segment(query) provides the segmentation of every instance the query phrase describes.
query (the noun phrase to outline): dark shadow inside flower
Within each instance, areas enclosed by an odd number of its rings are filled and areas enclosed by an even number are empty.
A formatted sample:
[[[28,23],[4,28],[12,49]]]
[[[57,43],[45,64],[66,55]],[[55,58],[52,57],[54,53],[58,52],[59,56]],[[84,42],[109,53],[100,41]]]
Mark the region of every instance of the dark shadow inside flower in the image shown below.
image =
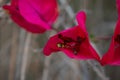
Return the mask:
[[[59,48],[67,49],[72,51],[74,55],[77,55],[79,53],[81,44],[85,41],[86,38],[83,38],[79,36],[76,37],[76,40],[72,39],[71,37],[63,36],[62,34],[58,34],[58,37],[61,41],[62,39],[62,42],[58,42],[57,45],[58,49]]]
[[[114,35],[111,45],[111,47],[110,48],[106,54],[105,56],[104,54],[102,61],[103,61],[102,64],[103,64],[106,65],[104,64],[115,65],[119,65],[120,63],[120,59],[119,61],[120,57],[119,59],[120,53],[120,34],[115,34],[117,35]]]
[[[120,48],[120,34],[117,34],[114,39],[115,46],[114,49],[115,51],[119,46]]]
[[[16,5],[16,10],[19,11],[19,7],[17,6]]]
[[[114,47],[114,54],[115,52],[114,56],[114,60],[119,62],[120,50],[120,34],[117,34],[114,39],[115,44]]]
[[[116,38],[114,39],[116,43],[117,42],[119,45],[120,43],[120,34],[116,34],[118,35],[114,37]]]

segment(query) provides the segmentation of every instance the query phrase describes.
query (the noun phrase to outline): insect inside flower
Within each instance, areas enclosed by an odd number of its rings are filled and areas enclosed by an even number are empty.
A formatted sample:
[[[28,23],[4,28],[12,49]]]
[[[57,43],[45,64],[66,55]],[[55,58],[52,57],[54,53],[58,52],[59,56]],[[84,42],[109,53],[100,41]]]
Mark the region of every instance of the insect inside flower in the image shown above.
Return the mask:
[[[66,46],[64,44],[60,43],[58,43],[57,46],[59,48],[64,48]]]

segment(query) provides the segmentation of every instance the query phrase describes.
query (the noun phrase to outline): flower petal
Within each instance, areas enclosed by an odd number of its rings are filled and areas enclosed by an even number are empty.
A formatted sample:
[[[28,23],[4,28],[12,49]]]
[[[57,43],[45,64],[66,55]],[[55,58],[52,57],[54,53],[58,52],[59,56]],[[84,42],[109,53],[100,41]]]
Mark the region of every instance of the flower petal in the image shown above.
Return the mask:
[[[43,53],[47,56],[49,56],[52,52],[56,52],[61,50],[57,47],[58,42],[60,42],[60,41],[57,36],[56,34],[55,36],[51,37],[46,44],[46,45],[43,50]]]
[[[115,37],[117,34],[120,34],[120,17],[117,22],[114,34]]]
[[[116,5],[118,13],[118,17],[120,17],[120,0],[116,0]]]
[[[80,48],[80,53],[79,51],[78,55],[74,55],[74,53],[72,51],[64,49],[63,52],[68,56],[71,58],[78,59],[78,60],[81,59],[85,60],[88,59],[94,59],[98,61],[100,61],[100,58],[96,52],[90,44],[88,43],[85,44],[83,43]]]
[[[18,0],[11,0],[11,5],[15,7],[18,6]]]
[[[8,10],[11,17],[13,21],[14,21],[23,28],[30,32],[35,33],[42,33],[46,31],[46,29],[45,28],[35,24],[33,24],[25,20],[22,16],[14,7],[5,5],[5,6],[2,7],[7,10]]]
[[[120,34],[120,22],[118,19],[118,22],[117,22],[114,34],[112,38],[112,41],[109,49],[105,54],[102,59],[101,62],[102,65],[108,65],[106,64],[111,65],[120,65],[120,44],[115,41],[115,37],[119,34]]]
[[[78,12],[78,14],[76,16],[78,23],[82,29],[86,32],[86,26],[85,28],[86,18],[86,13],[83,11],[82,11]]]
[[[114,49],[113,51],[114,45],[114,40],[112,38],[112,42],[111,42],[109,50],[104,54],[106,55],[103,55],[101,62],[101,63],[103,66],[107,64],[111,64],[113,59],[114,53]]]
[[[58,5],[56,0],[35,0],[33,4],[33,1],[32,0],[28,0],[29,2],[30,4],[31,2],[32,7],[34,7],[39,13],[40,14],[43,16],[44,16],[45,21],[51,23],[53,23],[56,19],[58,15],[59,11],[58,13]],[[46,7],[46,5],[47,5],[47,6]],[[48,15],[48,13],[49,13],[49,14]]]
[[[47,28],[45,29],[50,29],[50,27],[47,22],[44,22],[46,21],[42,18],[45,17],[41,15],[38,11],[39,10],[37,10],[31,5],[32,4],[27,1],[29,0],[19,0],[19,6],[21,15],[29,22],[34,24],[39,25],[42,27]],[[33,3],[34,3],[34,2],[33,1]],[[46,6],[47,6],[47,5],[46,4]]]

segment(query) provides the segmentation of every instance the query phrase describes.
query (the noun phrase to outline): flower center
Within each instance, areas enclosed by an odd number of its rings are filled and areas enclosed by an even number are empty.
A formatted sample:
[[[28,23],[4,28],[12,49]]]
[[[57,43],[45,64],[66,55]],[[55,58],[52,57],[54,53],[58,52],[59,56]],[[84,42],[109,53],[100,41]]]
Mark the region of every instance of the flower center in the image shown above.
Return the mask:
[[[65,36],[61,35],[63,34],[58,34],[58,38],[62,40],[62,42],[57,43],[57,47],[60,48],[64,48],[72,50],[75,55],[77,55],[80,50],[80,46],[85,39],[86,38],[83,38],[79,36],[76,37],[76,40],[72,39],[72,38]]]

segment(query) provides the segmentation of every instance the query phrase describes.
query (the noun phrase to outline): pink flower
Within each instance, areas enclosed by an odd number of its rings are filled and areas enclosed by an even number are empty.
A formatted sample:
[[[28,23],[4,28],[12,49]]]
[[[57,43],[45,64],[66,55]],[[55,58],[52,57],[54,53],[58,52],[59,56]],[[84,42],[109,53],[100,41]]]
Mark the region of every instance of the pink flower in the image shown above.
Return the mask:
[[[108,65],[106,64],[111,65],[120,65],[120,17],[119,19],[120,15],[120,0],[117,0],[116,4],[117,2],[118,15],[118,19],[115,30],[114,35],[113,35],[111,44],[109,49],[103,57],[101,61],[102,66],[103,65]]]
[[[31,0],[12,0],[11,3],[11,5],[4,5],[3,8],[7,10],[9,13],[13,21],[15,22],[23,28],[30,32],[35,33],[42,33],[46,31],[47,30],[51,29],[51,26],[57,17],[58,15],[58,6],[56,0],[33,0],[35,1]]]
[[[88,37],[88,34],[85,28],[86,15],[84,11],[83,13],[82,11],[78,13],[76,17],[77,17],[77,22],[78,20],[79,25],[75,26],[74,27],[67,30],[65,30],[55,35],[49,39],[45,47],[44,46],[44,51],[43,49],[44,54],[48,56],[49,55],[53,52],[57,52],[60,51],[64,52],[68,57],[78,59],[94,59],[98,60],[100,59],[96,52],[90,44]]]

